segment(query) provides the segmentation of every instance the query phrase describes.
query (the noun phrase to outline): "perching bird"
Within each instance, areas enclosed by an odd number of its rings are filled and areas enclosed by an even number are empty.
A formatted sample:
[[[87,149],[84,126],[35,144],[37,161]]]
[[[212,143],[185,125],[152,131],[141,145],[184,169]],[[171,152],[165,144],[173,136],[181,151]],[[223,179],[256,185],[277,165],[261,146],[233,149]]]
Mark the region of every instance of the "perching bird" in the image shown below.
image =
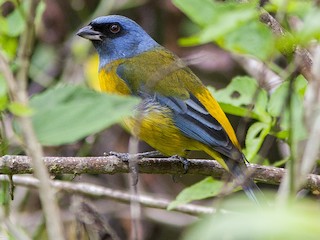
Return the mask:
[[[192,71],[174,54],[154,41],[137,23],[125,17],[116,15],[97,17],[88,25],[78,31],[78,35],[91,41],[98,52],[99,58],[99,78],[101,90],[110,93],[125,95],[132,95],[140,97],[143,101],[136,107],[136,116],[124,120],[125,124],[131,133],[147,143],[165,155],[170,156],[177,155],[184,158],[189,150],[202,150],[214,158],[240,182],[246,194],[253,200],[258,201],[254,192],[259,189],[253,181],[245,176],[246,168],[245,158],[242,152],[234,131],[224,112],[209,91]]]

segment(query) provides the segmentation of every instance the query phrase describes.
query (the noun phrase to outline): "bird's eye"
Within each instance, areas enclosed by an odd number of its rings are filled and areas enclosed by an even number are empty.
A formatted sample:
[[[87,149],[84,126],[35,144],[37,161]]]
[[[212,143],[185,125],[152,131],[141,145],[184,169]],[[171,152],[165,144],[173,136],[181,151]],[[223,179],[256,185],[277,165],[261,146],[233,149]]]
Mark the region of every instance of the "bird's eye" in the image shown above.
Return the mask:
[[[120,25],[118,24],[111,24],[109,27],[110,32],[114,34],[119,33],[121,29]]]

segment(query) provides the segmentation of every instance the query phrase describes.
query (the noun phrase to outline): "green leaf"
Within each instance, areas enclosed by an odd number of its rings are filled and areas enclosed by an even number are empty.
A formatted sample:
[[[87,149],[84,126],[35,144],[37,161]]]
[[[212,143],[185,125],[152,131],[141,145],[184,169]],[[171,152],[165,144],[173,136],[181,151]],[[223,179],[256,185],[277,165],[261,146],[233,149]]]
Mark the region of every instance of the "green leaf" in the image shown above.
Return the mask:
[[[41,23],[43,20],[42,16],[46,8],[46,2],[44,1],[40,1],[38,5],[36,10],[35,23],[37,25],[41,24]]]
[[[0,111],[1,111],[5,110],[8,106],[9,101],[7,95],[2,95],[4,96],[0,96]]]
[[[292,96],[291,97],[292,111],[291,109],[292,114],[293,122],[295,126],[291,126],[294,137],[297,141],[302,140],[306,137],[306,131],[303,118],[304,114],[304,108],[303,104],[304,94],[307,86],[307,82],[304,77],[298,76],[294,81],[294,91],[291,92]],[[283,131],[279,133],[278,137],[282,138],[288,135],[288,131],[290,127],[289,118],[289,112],[287,100],[289,92],[289,82],[283,82],[274,92],[271,96],[267,108],[269,114],[274,117],[281,117],[280,127]]]
[[[226,113],[234,114],[240,116],[247,116],[265,122],[270,122],[271,120],[270,116],[266,111],[266,109],[268,98],[267,94],[265,90],[259,88],[257,83],[255,79],[245,76],[235,77],[227,87],[223,89],[215,91],[211,86],[209,89],[220,104],[223,108]],[[253,103],[255,99],[255,104],[253,110],[250,111],[248,110]]]
[[[222,109],[225,113],[231,114],[237,116],[244,117],[248,117],[259,120],[258,119],[261,117],[259,115],[253,112],[249,112],[251,111],[244,107],[234,106],[234,105],[221,102],[219,102],[219,104]]]
[[[16,38],[6,36],[8,35],[2,34],[0,32],[0,48],[2,52],[2,49],[4,53],[9,60],[11,60],[16,56],[16,52],[18,44],[18,39]]]
[[[291,1],[285,0],[270,0],[272,1],[268,1],[264,7],[268,12],[273,12],[275,13],[280,12],[284,12],[289,16],[301,17],[302,18],[313,6],[313,1],[307,0],[289,0]]]
[[[180,44],[185,45],[190,45],[201,44],[210,42],[215,41],[219,39],[225,35],[237,29],[238,27],[246,24],[250,21],[254,19],[258,20],[258,13],[254,3],[241,3],[243,4],[229,2],[227,3],[216,2],[209,0],[175,0],[174,3],[178,8],[188,15],[189,18],[197,24],[204,28],[201,32],[190,38],[185,38],[180,40]]]
[[[182,11],[194,22],[201,26],[204,26],[208,24],[208,22],[213,22],[217,14],[217,8],[222,5],[220,5],[211,0],[172,0],[176,7],[177,7]]]
[[[5,34],[11,37],[16,37],[20,35],[24,30],[26,25],[25,26],[25,21],[21,11],[23,11],[22,8],[18,7],[13,11],[13,12],[6,17],[6,21],[3,29]]]
[[[255,10],[251,8],[245,9],[240,8],[235,11],[227,11],[214,23],[204,29],[199,35],[199,43],[206,43],[222,39],[228,34],[232,34],[232,32],[236,30],[244,24],[245,24],[258,15],[255,14],[257,14]]]
[[[211,177],[207,177],[201,181],[189,187],[188,187],[181,191],[174,201],[171,202],[168,207],[168,210],[171,210],[175,208],[180,205],[182,205],[195,200],[199,200],[215,196],[222,191],[221,190],[221,189],[224,185],[224,183],[220,181],[215,180]]]
[[[36,82],[42,86],[46,87],[50,85],[53,81],[52,77],[45,74],[54,64],[56,51],[55,47],[41,44],[38,44],[36,48],[35,48],[33,52],[29,71],[29,75],[31,79]]]
[[[317,204],[309,201],[305,201],[296,205],[290,204],[284,208],[274,207],[259,209],[253,206],[249,206],[244,202],[239,199],[235,199],[232,203],[233,205],[222,206],[224,209],[232,207],[236,214],[228,214],[218,213],[206,216],[198,221],[184,232],[182,239],[185,240],[192,240],[196,239],[207,240],[234,239],[232,240],[255,239],[263,240],[274,239],[278,240],[283,239],[299,240],[300,239],[310,239],[314,240],[319,239],[320,233],[320,217],[319,219],[320,212]]]
[[[33,109],[28,106],[22,104],[18,102],[11,102],[8,106],[9,111],[13,114],[20,117],[27,117],[32,115],[33,113]]]
[[[218,43],[220,43],[220,46],[234,53],[245,54],[251,55],[263,60],[268,59],[274,51],[275,44],[273,35],[270,29],[265,25],[257,21],[253,21],[245,25],[239,27],[234,31],[227,35],[222,38]]]
[[[298,38],[300,43],[303,44],[309,43],[310,40],[315,39],[320,39],[320,9],[316,8],[312,8],[305,17],[303,26],[301,30],[296,33],[296,37]]]
[[[0,96],[4,96],[7,95],[7,85],[5,80],[2,74],[0,72]]]
[[[253,162],[252,161],[257,154],[261,147],[266,137],[269,133],[271,129],[271,124],[269,124],[262,122],[257,122],[253,124],[252,124],[248,130],[246,137],[245,144],[246,142],[246,148],[245,155],[249,162]]]
[[[288,93],[288,86],[289,86],[288,82],[284,82],[274,91],[270,97],[270,99],[267,107],[267,111],[271,116],[275,117],[279,117],[282,112],[283,112],[285,104],[285,101],[287,97]]]
[[[297,143],[302,140],[304,140],[307,136],[307,132],[304,120],[304,111],[303,98],[300,97],[295,88],[295,94],[293,94],[291,98],[292,100],[291,106],[292,122],[292,126],[289,126],[292,128],[293,140],[297,142]]]
[[[36,110],[32,120],[39,141],[44,145],[59,145],[74,142],[84,137],[98,132],[120,121],[125,117],[131,115],[133,109],[139,102],[137,98],[103,94],[83,87],[66,85],[68,86],[58,86],[33,97],[30,102],[31,106]]]
[[[256,80],[250,77],[246,76],[239,76],[234,78],[233,78],[229,85],[225,88],[214,92],[214,95],[217,100],[217,101],[231,104],[235,106],[245,106],[251,104],[257,90],[258,86]]]

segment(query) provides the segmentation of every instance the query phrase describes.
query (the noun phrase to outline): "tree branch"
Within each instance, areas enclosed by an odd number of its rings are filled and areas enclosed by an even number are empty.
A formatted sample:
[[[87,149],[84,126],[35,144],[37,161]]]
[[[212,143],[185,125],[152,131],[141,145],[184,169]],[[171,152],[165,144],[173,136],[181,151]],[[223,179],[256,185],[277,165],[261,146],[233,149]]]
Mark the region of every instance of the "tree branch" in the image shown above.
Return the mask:
[[[126,160],[115,156],[107,156],[105,157],[44,157],[43,160],[50,173],[55,174],[81,174],[85,173],[94,174],[105,174],[128,173],[129,171],[128,163],[124,162]],[[156,174],[163,174],[180,175],[184,174],[184,169],[180,160],[169,158],[144,158],[138,160],[139,173]],[[17,174],[29,174],[33,172],[29,157],[25,156],[5,155],[7,156],[0,157],[0,173],[12,175]],[[252,177],[259,182],[268,184],[279,185],[281,180],[286,173],[285,169],[281,168],[252,164],[248,164],[249,172],[253,172]],[[195,174],[207,176],[212,176],[216,178],[220,178],[228,173],[217,161],[213,160],[193,159],[189,159],[190,163],[187,174]],[[314,191],[320,191],[320,175],[308,174],[304,188]]]
[[[130,203],[133,199],[138,202],[142,205],[146,207],[161,209],[166,209],[171,201],[167,199],[164,199],[156,197],[152,197],[148,195],[144,195],[134,196],[126,192],[95,185],[86,183],[78,183],[56,180],[51,182],[51,186],[58,190],[70,193],[74,193],[96,198],[107,198],[111,199],[125,203]],[[217,210],[213,208],[200,206],[192,204],[186,204],[184,205],[178,206],[171,211],[175,211],[192,215],[211,214],[216,212]],[[13,176],[13,180],[14,184],[26,187],[39,188],[39,181],[35,178],[27,176]],[[0,180],[10,181],[8,180],[10,179],[6,176],[0,176]],[[224,213],[229,213],[228,211],[222,210],[218,210]]]

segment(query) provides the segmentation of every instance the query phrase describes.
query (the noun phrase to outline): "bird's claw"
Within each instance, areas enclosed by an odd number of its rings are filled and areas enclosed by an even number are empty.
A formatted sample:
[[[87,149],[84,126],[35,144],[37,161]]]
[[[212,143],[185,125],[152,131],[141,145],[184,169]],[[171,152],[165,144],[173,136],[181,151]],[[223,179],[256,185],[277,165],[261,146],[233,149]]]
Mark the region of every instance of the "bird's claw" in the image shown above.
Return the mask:
[[[184,172],[185,175],[188,171],[190,165],[190,161],[187,158],[179,156],[180,155],[173,155],[175,156],[171,156],[170,159],[177,160],[179,160],[181,163],[182,161]]]

